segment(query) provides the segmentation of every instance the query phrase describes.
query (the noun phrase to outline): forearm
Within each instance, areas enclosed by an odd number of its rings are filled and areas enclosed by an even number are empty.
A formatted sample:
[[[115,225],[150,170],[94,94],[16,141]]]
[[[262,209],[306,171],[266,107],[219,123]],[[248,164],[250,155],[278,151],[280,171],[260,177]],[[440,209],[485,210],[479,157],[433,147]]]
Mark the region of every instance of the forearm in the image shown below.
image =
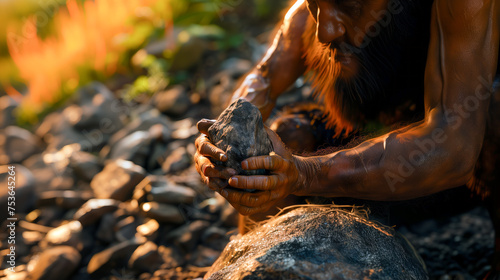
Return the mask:
[[[298,165],[300,170],[302,187],[297,195],[306,196],[349,197],[364,199],[389,201],[410,199],[420,197],[465,184],[471,176],[474,164],[479,151],[473,143],[483,141],[480,138],[462,141],[451,131],[435,126],[430,126],[423,123],[405,131],[393,132],[366,142],[352,149],[343,150],[336,153],[324,156],[303,158],[297,158]]]
[[[271,46],[264,57],[258,65],[244,77],[233,95],[232,100],[239,98],[244,98],[259,108],[263,116],[264,120],[268,118],[275,104],[277,97],[289,87],[305,70],[304,62],[302,56],[303,52],[302,45],[302,37],[305,27],[305,23],[309,15],[304,3],[298,1],[288,12]]]

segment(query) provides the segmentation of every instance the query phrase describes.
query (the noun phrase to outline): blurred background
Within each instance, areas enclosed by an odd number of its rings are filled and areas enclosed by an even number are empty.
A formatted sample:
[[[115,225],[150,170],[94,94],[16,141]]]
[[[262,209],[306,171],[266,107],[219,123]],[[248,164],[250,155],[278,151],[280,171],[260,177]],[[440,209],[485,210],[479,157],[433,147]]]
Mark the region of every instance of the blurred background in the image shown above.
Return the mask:
[[[226,202],[203,185],[192,163],[197,121],[202,118],[215,118],[222,111],[237,82],[262,56],[286,1],[240,0],[94,0],[1,0],[0,5],[0,203],[0,245],[1,278],[12,279],[161,279],[191,279],[202,276],[218,256],[236,230],[238,214]],[[15,177],[15,188],[7,188],[8,177]],[[17,219],[15,229],[8,228],[9,218]],[[15,241],[15,252],[10,249],[9,236]],[[15,205],[7,205],[9,197],[15,197]]]
[[[208,189],[201,181],[193,165],[194,141],[197,135],[196,122],[202,118],[216,118],[225,107],[238,81],[264,54],[287,1],[240,0],[0,0],[0,279],[193,279],[202,277],[237,231],[237,213],[224,199]],[[493,228],[484,208],[473,208],[464,214],[421,217],[398,228],[414,245],[426,263],[431,279],[477,279],[488,272],[493,245]],[[277,108],[310,96],[310,86],[300,80],[278,100]],[[15,186],[7,184],[15,177]],[[13,220],[16,227],[8,227]]]

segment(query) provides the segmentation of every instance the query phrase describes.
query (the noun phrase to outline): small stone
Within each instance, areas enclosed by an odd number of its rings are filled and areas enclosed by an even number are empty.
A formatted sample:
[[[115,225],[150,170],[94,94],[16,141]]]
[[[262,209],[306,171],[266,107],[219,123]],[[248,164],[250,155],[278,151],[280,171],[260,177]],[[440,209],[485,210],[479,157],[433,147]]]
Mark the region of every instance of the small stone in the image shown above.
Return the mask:
[[[28,169],[21,165],[14,165],[4,166],[5,170],[0,173],[0,195],[0,220],[4,221],[9,217],[11,217],[15,214],[28,213],[34,205],[36,197],[35,190],[35,179],[32,173]],[[15,213],[10,214],[7,210],[8,208],[8,203],[10,195],[9,192],[13,192],[14,190],[16,203],[15,208]],[[12,166],[15,167],[11,170],[8,166]],[[11,172],[12,176],[7,172]],[[11,186],[10,190],[8,186]]]
[[[219,256],[221,252],[215,250],[211,248],[201,245],[196,248],[196,249],[193,255],[191,263],[195,266],[200,267],[208,267],[212,265],[217,259]]]
[[[60,226],[48,232],[44,239],[41,241],[40,246],[42,249],[50,247],[64,245],[69,246],[78,250],[79,251],[83,250],[84,244],[82,238],[82,224],[78,221],[73,221],[66,224]]]
[[[93,277],[101,277],[108,274],[111,270],[115,269],[119,269],[125,266],[128,262],[131,255],[141,244],[138,240],[128,240],[130,241],[125,241],[112,246],[100,252],[93,255],[87,267],[87,272]]]
[[[184,259],[178,249],[171,247],[160,246],[158,250],[163,259],[163,263],[162,267],[163,269],[167,269],[179,267],[183,265],[184,263]]]
[[[114,228],[115,236],[116,234],[116,239],[121,242],[122,241],[130,240],[134,238],[137,232],[136,229],[138,224],[136,220],[133,216],[129,216],[117,222]]]
[[[155,220],[150,218],[147,222],[137,227],[137,233],[138,233],[145,237],[149,240],[154,240],[158,236],[158,232],[160,227],[159,223]]]
[[[117,222],[117,219],[113,213],[107,213],[102,216],[102,217],[100,222],[96,233],[96,237],[101,241],[105,242],[109,244],[115,242],[116,240],[115,231],[114,233],[114,228]]]
[[[178,85],[162,92],[156,94],[153,99],[153,103],[159,111],[167,115],[174,116],[179,116],[186,113],[192,104],[188,94],[183,86]]]
[[[32,259],[27,266],[32,268],[29,272],[27,279],[30,280],[40,280],[45,279],[49,280],[56,279],[61,280],[70,279],[70,277],[79,265],[81,258],[80,254],[76,249],[69,246],[60,246],[47,249],[40,253],[36,259]]]
[[[265,170],[247,171],[242,170],[240,162],[248,158],[256,156],[269,155],[273,150],[272,144],[264,127],[261,114],[257,107],[250,103],[242,99],[238,99],[231,104],[219,117],[217,121],[208,130],[210,140],[219,148],[226,152],[228,159],[226,162],[216,162],[217,164],[234,169],[239,174],[250,175],[265,174]]]
[[[76,191],[67,190],[63,191],[46,191],[40,194],[40,198],[38,199],[37,206],[40,207],[56,205],[64,209],[72,209],[81,207],[84,203],[93,197],[92,192],[86,191]]]
[[[154,242],[149,241],[142,245],[137,248],[134,252],[130,258],[129,263],[129,267],[139,272],[148,272],[152,273],[160,268],[163,263],[163,259],[158,251],[158,247]]]
[[[178,207],[173,206],[165,204],[154,202],[147,202],[142,205],[142,210],[146,215],[148,217],[156,220],[161,223],[183,224],[185,220],[181,212]]]
[[[98,158],[98,157],[86,152],[80,151],[76,151],[71,154],[70,160],[70,166],[74,171],[75,175],[79,178],[89,183],[98,173],[102,171],[103,167]]]
[[[183,226],[171,232],[166,236],[166,240],[176,245],[180,248],[186,253],[192,252],[197,245],[204,231],[210,226],[210,222],[198,220]]]
[[[7,95],[5,95],[0,97],[0,129],[13,125],[16,123],[16,117],[14,113],[16,108],[20,105],[19,104],[16,100],[11,97]]]
[[[172,133],[172,138],[176,140],[186,140],[198,135],[199,132],[196,126],[196,120],[195,122],[193,118],[188,118],[178,121],[177,121],[173,124],[173,128],[174,130]]]
[[[19,127],[14,126],[10,126],[0,131],[0,165],[5,165],[9,164],[20,163],[28,158],[34,154],[41,151],[39,139],[37,137],[27,130]]]
[[[229,241],[229,237],[227,233],[227,230],[220,228],[216,226],[211,226],[204,232],[201,239],[203,244],[220,252],[222,251]]]
[[[179,147],[181,148],[175,150],[167,157],[165,161],[162,165],[162,170],[166,173],[176,173],[183,170],[188,168],[191,165],[192,161],[192,156],[188,153],[186,148],[182,147]]]
[[[151,184],[151,188],[149,189],[149,193],[147,197],[149,201],[154,201],[162,203],[171,204],[192,204],[196,195],[196,192],[190,188],[182,186],[176,185],[162,178],[157,178],[152,180]]]
[[[90,184],[97,198],[108,199],[114,199],[122,201],[125,201],[131,198],[134,189],[145,177],[145,170],[141,167],[129,161],[117,160],[106,165],[103,171],[96,175]]]
[[[116,200],[110,199],[91,199],[84,204],[73,216],[74,219],[80,221],[83,226],[87,226],[93,224],[99,220],[104,214],[117,210],[121,202]]]

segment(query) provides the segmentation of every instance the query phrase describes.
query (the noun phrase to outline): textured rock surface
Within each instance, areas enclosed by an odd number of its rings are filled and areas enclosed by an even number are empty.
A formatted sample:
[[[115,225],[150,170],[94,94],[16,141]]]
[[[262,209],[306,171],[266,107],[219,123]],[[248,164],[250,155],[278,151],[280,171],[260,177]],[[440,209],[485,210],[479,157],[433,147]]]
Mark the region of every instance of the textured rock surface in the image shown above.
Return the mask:
[[[229,244],[207,274],[205,279],[331,279],[428,279],[420,261],[409,244],[401,236],[394,234],[392,228],[368,221],[360,216],[330,207],[301,207],[272,220]]]
[[[257,107],[242,99],[238,99],[231,104],[219,117],[216,123],[211,126],[208,131],[210,140],[218,147],[226,152],[228,156],[228,161],[224,163],[218,163],[234,169],[240,174],[252,175],[263,174],[263,170],[249,171],[242,171],[240,162],[252,156],[268,155],[273,150],[271,142],[264,127],[261,114]]]

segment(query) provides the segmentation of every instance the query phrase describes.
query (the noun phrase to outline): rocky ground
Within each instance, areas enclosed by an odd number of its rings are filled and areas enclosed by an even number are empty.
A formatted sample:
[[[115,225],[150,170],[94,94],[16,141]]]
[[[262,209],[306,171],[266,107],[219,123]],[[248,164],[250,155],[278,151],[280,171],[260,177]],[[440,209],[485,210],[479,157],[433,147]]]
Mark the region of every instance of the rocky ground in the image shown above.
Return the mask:
[[[47,116],[39,125],[29,130],[16,126],[12,112],[17,103],[7,95],[0,98],[0,162],[1,169],[0,210],[0,256],[1,266],[0,277],[7,279],[136,279],[191,279],[203,276],[235,232],[237,213],[222,198],[206,188],[201,182],[192,162],[197,131],[195,124],[200,118],[217,116],[221,112],[239,77],[251,68],[254,60],[262,53],[263,47],[257,42],[246,44],[239,55],[209,53],[193,76],[204,81],[203,87],[195,86],[195,79],[157,94],[152,98],[143,98],[132,103],[123,103],[114,81],[105,84],[93,83],[80,90],[64,108]],[[411,241],[426,263],[431,279],[478,279],[488,271],[493,244],[493,230],[486,211],[480,207],[467,212],[438,219],[428,219],[401,227],[400,231]],[[12,213],[6,212],[8,199],[8,166],[15,166],[15,209]],[[280,101],[283,105],[311,90],[299,82],[298,87]],[[9,271],[12,251],[15,255],[16,272]],[[6,218],[17,218],[15,229],[7,227],[12,222]],[[11,250],[10,240],[15,240],[15,250]]]

